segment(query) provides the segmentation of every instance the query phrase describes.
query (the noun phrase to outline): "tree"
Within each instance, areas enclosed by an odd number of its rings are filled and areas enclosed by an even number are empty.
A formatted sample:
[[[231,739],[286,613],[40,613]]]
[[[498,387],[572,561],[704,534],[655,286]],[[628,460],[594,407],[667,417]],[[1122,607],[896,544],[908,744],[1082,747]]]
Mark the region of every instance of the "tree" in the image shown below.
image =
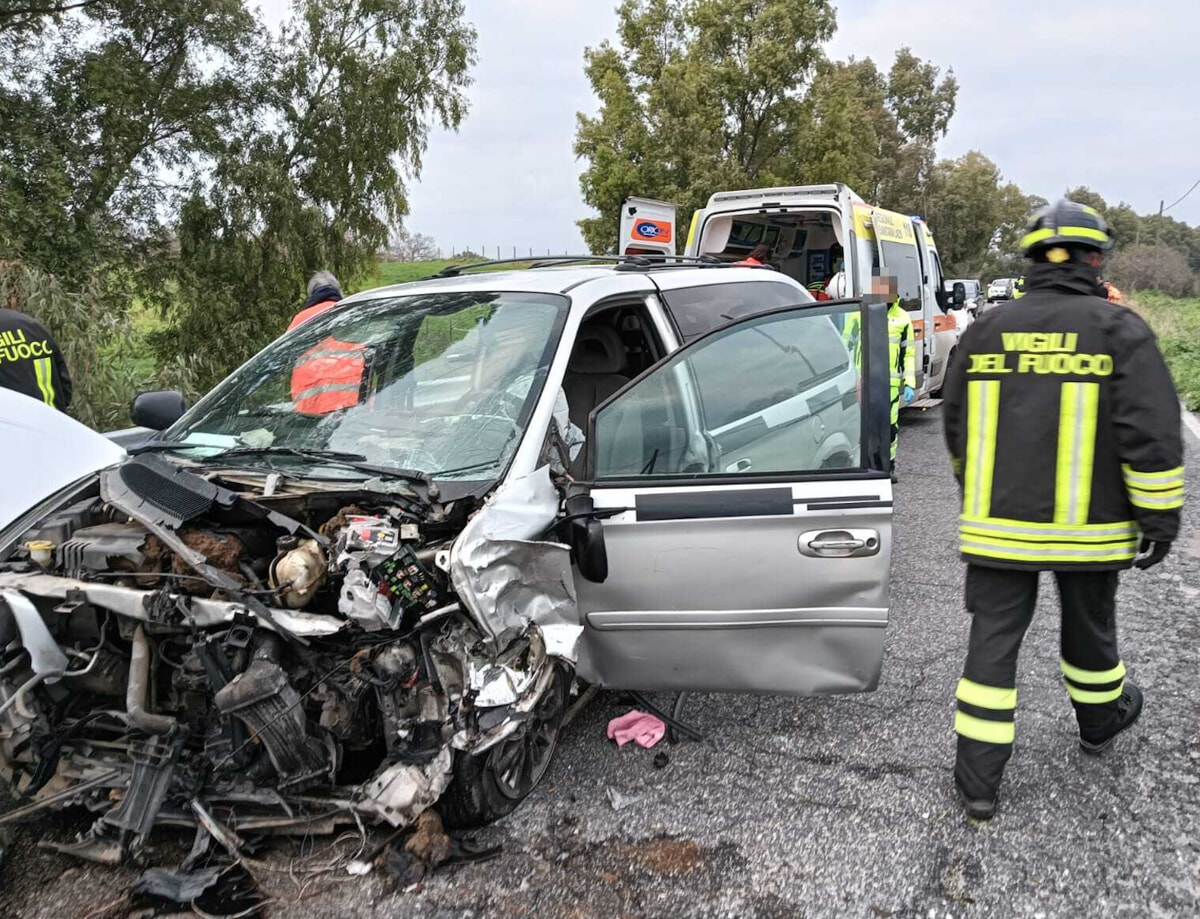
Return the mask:
[[[245,101],[243,73],[256,56],[262,29],[238,0],[105,0],[92,3],[16,3],[0,11],[0,166],[0,260],[4,260],[6,298],[43,319],[67,354],[78,381],[72,412],[92,425],[111,425],[123,422],[139,369],[123,361],[129,342],[128,312],[136,296],[147,294],[145,268],[167,246],[175,177],[187,171],[204,153]]]
[[[401,226],[392,236],[386,249],[386,256],[388,260],[406,262],[419,261],[437,258],[438,250],[435,240],[429,235],[417,233],[411,233]]]
[[[601,104],[598,116],[578,115],[575,153],[588,162],[580,180],[584,199],[599,213],[578,223],[592,251],[610,251],[617,238],[620,204],[632,193],[673,201],[680,210],[681,223],[717,189],[842,181],[880,204],[923,209],[922,188],[933,161],[933,144],[945,131],[954,110],[957,86],[953,76],[901,49],[886,77],[869,60],[835,63],[825,60],[820,49],[835,28],[834,12],[826,0],[625,0],[618,9],[618,47],[606,42],[585,52],[585,71]]]
[[[280,333],[303,299],[305,282],[313,270],[327,267],[348,283],[366,272],[392,229],[408,211],[405,176],[418,176],[431,126],[458,127],[468,107],[464,93],[475,52],[475,32],[465,21],[461,0],[296,0],[293,16],[255,77],[253,105],[212,149],[212,169],[194,177],[178,220],[179,256],[164,263],[158,304],[170,322],[152,341],[161,362],[172,363],[197,354],[197,386],[206,389]]]
[[[821,59],[820,44],[832,35],[835,15],[828,0],[624,0],[618,8],[618,48],[606,41],[585,52],[585,72],[602,106],[597,117],[578,114],[575,153],[589,163],[580,179],[584,198],[600,215],[578,223],[592,252],[610,251],[617,237],[620,205],[629,194],[649,194],[676,202],[685,213],[701,205],[712,189],[774,183],[780,179],[779,168],[793,157],[789,148],[802,110],[803,94]]]
[[[1108,259],[1103,269],[1103,275],[1124,290],[1157,289],[1171,296],[1180,297],[1191,295],[1196,290],[1196,279],[1184,254],[1172,248],[1161,246],[1156,254],[1154,245],[1142,243],[1126,246]]]

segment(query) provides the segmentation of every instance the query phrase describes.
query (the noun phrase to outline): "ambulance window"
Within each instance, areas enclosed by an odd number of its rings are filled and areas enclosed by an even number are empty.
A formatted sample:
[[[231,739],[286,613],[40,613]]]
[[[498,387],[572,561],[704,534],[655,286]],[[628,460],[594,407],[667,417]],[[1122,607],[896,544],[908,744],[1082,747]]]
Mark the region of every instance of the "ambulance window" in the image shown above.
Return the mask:
[[[931,281],[935,292],[944,292],[944,274],[940,262],[939,254],[935,250],[930,250],[931,260]],[[939,311],[945,312],[945,308],[942,296],[936,296],[935,299]]]
[[[921,311],[921,275],[915,246],[883,240],[879,244],[882,250],[884,264],[883,273],[896,277],[901,304],[907,311]]]
[[[810,300],[811,295],[790,285],[773,281],[729,283],[666,291],[662,294],[682,340],[686,343],[734,320],[753,314]]]

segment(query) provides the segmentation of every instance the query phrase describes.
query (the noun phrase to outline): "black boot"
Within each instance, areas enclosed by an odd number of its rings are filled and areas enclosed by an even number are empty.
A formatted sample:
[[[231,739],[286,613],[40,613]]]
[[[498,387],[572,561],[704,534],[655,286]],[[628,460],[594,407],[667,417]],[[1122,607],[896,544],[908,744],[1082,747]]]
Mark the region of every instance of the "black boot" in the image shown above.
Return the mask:
[[[995,798],[970,798],[956,779],[955,787],[960,800],[968,817],[978,820],[985,821],[989,820],[994,816],[996,804]]]
[[[1098,755],[1110,747],[1118,734],[1130,727],[1136,722],[1143,708],[1143,694],[1137,686],[1126,680],[1122,694],[1116,701],[1114,715],[1102,730],[1086,730],[1081,727],[1080,738],[1081,749],[1087,754]]]

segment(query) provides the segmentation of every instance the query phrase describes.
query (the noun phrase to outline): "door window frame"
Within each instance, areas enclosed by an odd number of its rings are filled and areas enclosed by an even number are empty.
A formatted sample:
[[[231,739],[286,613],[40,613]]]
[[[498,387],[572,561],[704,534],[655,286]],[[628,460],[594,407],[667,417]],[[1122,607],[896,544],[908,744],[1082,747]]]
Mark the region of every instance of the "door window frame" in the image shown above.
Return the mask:
[[[881,414],[881,443],[871,443],[872,402],[870,381],[873,377],[876,387],[882,386],[886,398],[878,411],[885,410],[889,370],[886,351],[881,361],[872,360],[871,350],[879,345],[872,340],[887,343],[886,320],[887,304],[866,302],[855,297],[839,300],[804,302],[754,313],[712,330],[675,350],[633,379],[593,409],[589,415],[585,434],[589,447],[585,484],[592,488],[676,488],[684,484],[710,486],[781,482],[828,481],[832,479],[867,480],[887,478],[890,474],[890,462],[886,452],[890,436],[886,429],[891,424],[885,413]],[[844,309],[850,305],[857,305],[864,344],[862,351],[859,459],[858,466],[809,470],[772,471],[759,473],[711,474],[686,473],[648,477],[610,478],[597,482],[595,478],[597,415],[604,409],[653,373],[718,333],[728,334],[738,326],[767,317],[795,312],[813,316],[851,315],[853,311]],[[869,452],[874,445],[878,463],[873,463]],[[873,323],[876,331],[868,331]]]

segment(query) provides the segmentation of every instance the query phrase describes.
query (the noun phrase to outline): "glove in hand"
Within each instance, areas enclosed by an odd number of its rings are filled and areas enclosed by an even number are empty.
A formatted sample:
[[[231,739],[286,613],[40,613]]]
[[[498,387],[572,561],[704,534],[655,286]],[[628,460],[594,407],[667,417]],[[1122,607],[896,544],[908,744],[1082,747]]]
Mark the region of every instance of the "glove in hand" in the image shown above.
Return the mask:
[[[1163,541],[1154,541],[1143,538],[1140,548],[1140,554],[1133,564],[1140,570],[1146,570],[1162,562],[1172,548],[1172,543]]]

